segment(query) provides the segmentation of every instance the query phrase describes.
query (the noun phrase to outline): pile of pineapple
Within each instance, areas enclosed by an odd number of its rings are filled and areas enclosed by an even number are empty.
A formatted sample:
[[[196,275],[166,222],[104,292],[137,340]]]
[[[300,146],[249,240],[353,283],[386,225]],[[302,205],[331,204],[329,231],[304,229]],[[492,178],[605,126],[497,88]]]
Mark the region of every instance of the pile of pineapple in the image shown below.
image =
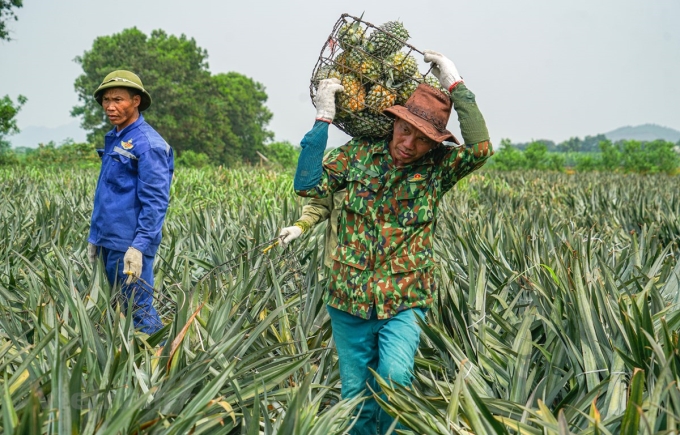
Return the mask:
[[[344,14],[336,26],[336,30],[329,39],[312,76],[312,88],[314,92],[320,80],[334,77],[340,79],[345,91],[336,95],[337,113],[333,123],[351,136],[364,136],[383,137],[391,131],[393,119],[382,113],[386,109],[396,104],[404,104],[415,90],[418,84],[425,82],[445,92],[435,77],[430,74],[421,74],[418,70],[418,64],[412,53],[414,49],[405,43],[411,36],[400,21],[389,21],[377,27],[358,18],[350,17],[352,21],[346,22]],[[324,56],[325,49],[330,50],[330,55]]]

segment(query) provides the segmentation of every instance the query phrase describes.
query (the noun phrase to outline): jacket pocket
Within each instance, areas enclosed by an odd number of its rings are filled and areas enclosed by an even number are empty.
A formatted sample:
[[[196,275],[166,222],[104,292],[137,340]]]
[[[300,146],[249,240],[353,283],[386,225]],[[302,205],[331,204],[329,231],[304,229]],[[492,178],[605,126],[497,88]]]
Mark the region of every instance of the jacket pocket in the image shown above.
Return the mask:
[[[370,175],[356,167],[352,166],[349,170],[347,178],[347,192],[344,204],[344,208],[351,212],[362,215],[368,214],[369,208],[372,204],[380,187],[380,179]]]
[[[405,273],[428,268],[434,265],[432,257],[432,252],[428,250],[423,251],[392,258],[390,261],[390,269],[393,274]]]
[[[132,153],[115,146],[113,151],[107,153],[108,167],[105,180],[115,192],[127,192],[135,189],[137,174],[137,159]]]
[[[394,192],[394,198],[397,203],[396,215],[400,225],[407,226],[419,225],[433,221],[434,217],[434,195],[430,185],[424,182],[412,183],[407,182],[401,184]]]
[[[343,245],[339,245],[335,251],[332,257],[335,260],[341,263],[361,270],[365,270],[366,268],[367,261],[365,252],[357,250],[349,246]]]

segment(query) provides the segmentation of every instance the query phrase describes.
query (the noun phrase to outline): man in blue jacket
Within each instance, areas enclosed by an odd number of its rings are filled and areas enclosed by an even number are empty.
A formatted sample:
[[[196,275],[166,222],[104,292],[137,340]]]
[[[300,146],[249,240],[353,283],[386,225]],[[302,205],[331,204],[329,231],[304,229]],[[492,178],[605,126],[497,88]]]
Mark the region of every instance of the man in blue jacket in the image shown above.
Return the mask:
[[[119,70],[108,74],[93,95],[101,105],[114,128],[106,134],[104,150],[97,150],[102,158],[102,165],[95,193],[94,205],[88,242],[88,255],[92,264],[100,254],[111,286],[119,284],[126,304],[134,296],[134,302],[131,307],[135,327],[148,334],[156,333],[163,325],[153,305],[153,260],[161,240],[161,230],[168,205],[170,185],[174,169],[173,150],[166,142],[144,119],[141,113],[151,105],[151,98],[137,75],[129,71]]]

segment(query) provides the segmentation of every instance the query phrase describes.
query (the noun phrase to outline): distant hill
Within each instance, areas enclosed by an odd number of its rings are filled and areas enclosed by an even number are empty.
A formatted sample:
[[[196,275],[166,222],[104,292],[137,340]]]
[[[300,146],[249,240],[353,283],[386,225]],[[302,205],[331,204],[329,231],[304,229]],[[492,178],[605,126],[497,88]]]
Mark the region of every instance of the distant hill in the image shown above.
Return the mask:
[[[650,141],[660,139],[671,142],[676,143],[680,140],[680,131],[674,129],[653,124],[644,124],[636,127],[628,126],[619,128],[604,134],[608,139],[614,142],[621,140],[627,140]]]
[[[70,138],[77,142],[86,142],[86,132],[80,128],[79,121],[73,121],[71,123],[52,128],[37,126],[29,126],[21,129],[21,133],[7,137],[13,148],[21,147],[36,148],[41,143],[47,143],[52,140],[58,145],[62,143],[65,139]]]

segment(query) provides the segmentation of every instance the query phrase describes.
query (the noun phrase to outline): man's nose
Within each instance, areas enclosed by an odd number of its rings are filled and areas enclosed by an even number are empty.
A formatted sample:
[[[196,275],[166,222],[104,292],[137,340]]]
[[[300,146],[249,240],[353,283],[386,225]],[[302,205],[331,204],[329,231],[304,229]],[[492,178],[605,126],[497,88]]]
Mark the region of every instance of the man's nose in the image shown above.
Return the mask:
[[[403,143],[406,148],[413,149],[415,146],[415,142],[413,138],[409,136],[405,138]]]

